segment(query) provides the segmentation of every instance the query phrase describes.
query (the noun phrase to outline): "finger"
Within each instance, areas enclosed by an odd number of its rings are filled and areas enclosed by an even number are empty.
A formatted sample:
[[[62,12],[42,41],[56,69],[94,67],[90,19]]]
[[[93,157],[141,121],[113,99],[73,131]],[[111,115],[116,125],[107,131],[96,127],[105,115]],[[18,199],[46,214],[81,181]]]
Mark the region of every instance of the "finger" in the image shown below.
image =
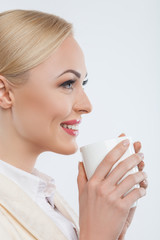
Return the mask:
[[[146,189],[139,187],[141,188],[135,188],[126,195],[126,196],[121,200],[125,202],[125,206],[126,204],[129,208],[130,207],[139,199],[145,196],[146,194]]]
[[[142,153],[136,153],[138,154],[134,154],[130,156],[124,160],[119,163],[111,172],[107,178],[106,180],[110,182],[110,184],[115,185],[119,182],[122,177],[130,170],[132,169],[140,163],[143,157],[144,156],[140,154]]]
[[[127,136],[123,133],[118,136],[118,137],[122,137]]]
[[[83,190],[85,185],[86,185],[87,181],[88,181],[87,178],[84,167],[83,162],[79,162],[79,172],[77,177],[77,181],[79,193],[79,196]]]
[[[144,161],[141,161],[138,165],[139,172],[140,171],[142,171],[144,169],[145,165]]]
[[[147,176],[145,172],[136,172],[138,173],[128,175],[123,181],[119,183],[116,189],[117,198],[118,197],[122,197],[137,184],[138,184],[147,178]]]
[[[137,141],[139,142],[136,142],[132,145],[134,145],[135,153],[138,153],[140,150],[142,146],[141,147],[141,142]]]
[[[136,207],[134,207],[130,209],[128,219],[128,220],[129,225],[132,221],[133,217],[135,213]]]
[[[125,224],[121,233],[119,237],[118,236],[118,240],[125,240],[125,237],[128,227],[127,225],[129,224]]]
[[[134,145],[135,153],[139,152],[141,148],[141,142],[137,141],[139,142],[136,142],[132,145]],[[118,137],[122,137],[127,136],[123,133],[118,136]]]
[[[123,229],[118,239],[119,240],[125,240],[125,236],[129,226],[130,226],[131,223],[135,213],[136,207],[132,207],[134,208],[131,208],[129,212],[128,217],[125,224]]]
[[[127,140],[128,144],[129,145],[125,145],[126,141],[125,139],[118,144],[109,152],[98,166],[95,171],[92,177],[93,178],[95,178],[101,181],[102,180],[104,179],[109,172],[113,166],[121,157],[126,151],[128,149],[130,142],[128,141]]]
[[[141,149],[141,143],[139,142],[135,142],[134,145],[135,153],[138,153]],[[143,170],[145,165],[143,161],[141,161],[138,165],[139,172],[140,171],[142,171]]]
[[[146,178],[144,181],[143,179],[142,183],[141,181],[139,185],[141,186],[139,187],[142,187],[146,189],[148,186],[148,182]]]

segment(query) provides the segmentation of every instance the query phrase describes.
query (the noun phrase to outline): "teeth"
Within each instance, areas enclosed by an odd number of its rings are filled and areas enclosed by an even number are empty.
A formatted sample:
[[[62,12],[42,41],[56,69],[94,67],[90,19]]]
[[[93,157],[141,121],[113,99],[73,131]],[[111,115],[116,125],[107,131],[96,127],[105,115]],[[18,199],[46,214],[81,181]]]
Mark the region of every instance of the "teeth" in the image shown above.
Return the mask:
[[[79,126],[77,124],[73,125],[62,124],[62,127],[74,130],[78,130],[79,128]]]

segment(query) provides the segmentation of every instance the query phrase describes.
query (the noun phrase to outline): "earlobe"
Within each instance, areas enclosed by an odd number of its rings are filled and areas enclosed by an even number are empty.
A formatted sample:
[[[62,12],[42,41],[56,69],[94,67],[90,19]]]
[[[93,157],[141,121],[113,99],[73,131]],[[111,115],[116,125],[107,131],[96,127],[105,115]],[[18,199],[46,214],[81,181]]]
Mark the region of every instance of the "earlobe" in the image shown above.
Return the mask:
[[[6,78],[1,75],[0,76],[0,107],[1,107],[5,109],[10,108],[12,105],[12,100],[10,96],[10,91],[9,86],[7,82]]]

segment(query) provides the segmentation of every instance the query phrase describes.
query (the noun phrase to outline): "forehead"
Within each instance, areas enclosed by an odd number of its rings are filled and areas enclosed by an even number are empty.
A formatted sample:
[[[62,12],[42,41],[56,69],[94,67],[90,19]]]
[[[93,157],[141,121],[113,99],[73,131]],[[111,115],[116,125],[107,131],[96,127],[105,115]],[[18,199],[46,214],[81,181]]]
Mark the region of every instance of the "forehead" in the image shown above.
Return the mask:
[[[56,51],[52,54],[51,58],[58,60],[58,59],[63,62],[63,58],[64,59],[64,63],[67,57],[68,60],[72,60],[72,59],[76,61],[84,61],[84,56],[82,50],[76,40],[71,36],[67,37]]]
[[[82,75],[86,73],[86,69],[84,55],[80,47],[77,42],[73,37],[69,36],[63,42],[49,58],[37,67],[42,70],[42,69],[45,70],[52,71],[52,77],[54,73],[55,75],[56,76],[62,73],[62,71],[64,71],[68,69],[73,69],[81,73],[82,73]]]

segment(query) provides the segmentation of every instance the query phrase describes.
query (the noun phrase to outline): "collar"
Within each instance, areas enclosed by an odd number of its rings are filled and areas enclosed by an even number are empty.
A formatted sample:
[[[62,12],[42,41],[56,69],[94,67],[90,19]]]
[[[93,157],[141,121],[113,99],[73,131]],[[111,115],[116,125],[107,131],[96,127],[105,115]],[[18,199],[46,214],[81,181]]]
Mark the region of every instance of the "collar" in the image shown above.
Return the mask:
[[[25,192],[35,201],[39,196],[43,194],[46,197],[51,197],[53,200],[54,193],[56,188],[55,185],[55,180],[51,177],[39,171],[35,168],[33,169],[32,173],[29,173],[10,164],[9,164],[2,160],[0,160],[0,173],[6,176],[11,180],[13,181]]]
[[[29,197],[28,194],[35,200],[38,195],[44,191],[47,197],[54,195],[54,203],[52,197],[52,206],[55,205],[62,214],[72,222],[76,226],[76,230],[79,237],[79,221],[78,217],[73,210],[63,198],[57,191],[54,183],[55,183],[54,179],[47,175],[39,171],[35,167],[31,173],[25,172],[25,171],[15,167],[1,160],[0,161],[0,178],[1,182],[0,187],[2,194],[0,200],[0,205],[2,204],[4,206],[18,219],[29,229],[35,237],[38,233],[39,239],[48,240],[54,237],[55,230],[59,235],[60,239],[65,239],[62,233],[50,219],[39,207],[36,203],[32,202]],[[48,231],[48,236],[44,235],[43,230],[38,230],[40,226],[46,225],[46,221],[48,223],[47,227]],[[25,218],[28,214],[28,210],[32,216],[29,222],[28,218],[26,224]],[[12,189],[8,193],[6,189]],[[14,202],[19,203],[15,206]],[[13,202],[9,200],[12,198]],[[20,189],[22,190],[20,195]],[[27,196],[25,193],[28,192]],[[37,223],[35,227],[35,222]],[[24,206],[24,202],[25,204],[25,209]],[[34,225],[34,229],[32,228]]]

